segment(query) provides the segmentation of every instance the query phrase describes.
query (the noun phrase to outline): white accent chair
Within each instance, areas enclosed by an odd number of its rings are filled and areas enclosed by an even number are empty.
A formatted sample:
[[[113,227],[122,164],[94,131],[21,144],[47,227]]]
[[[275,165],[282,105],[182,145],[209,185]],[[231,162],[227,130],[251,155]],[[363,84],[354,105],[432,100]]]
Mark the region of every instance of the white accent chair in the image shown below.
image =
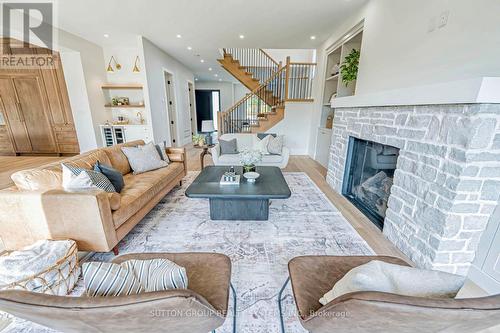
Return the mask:
[[[241,133],[230,133],[224,134],[218,139],[220,139],[227,141],[237,138],[237,148],[239,152],[245,149],[251,149],[258,140],[257,134]],[[236,166],[241,165],[239,154],[228,154],[220,155],[220,146],[218,143],[213,147],[211,148],[212,158],[215,165],[219,165]],[[284,146],[281,155],[264,155],[259,166],[275,166],[283,169],[287,166],[290,154],[290,152],[288,148]]]

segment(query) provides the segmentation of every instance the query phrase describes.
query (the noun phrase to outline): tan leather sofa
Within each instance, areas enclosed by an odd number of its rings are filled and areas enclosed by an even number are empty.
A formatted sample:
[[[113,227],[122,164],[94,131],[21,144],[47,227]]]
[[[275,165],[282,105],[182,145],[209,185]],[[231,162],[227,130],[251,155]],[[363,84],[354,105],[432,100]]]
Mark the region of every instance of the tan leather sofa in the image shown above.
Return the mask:
[[[79,250],[84,251],[106,252],[112,250],[151,209],[174,187],[180,183],[187,172],[185,148],[168,148],[167,153],[171,162],[167,167],[137,175],[133,174],[127,159],[120,149],[123,146],[136,146],[145,142],[140,140],[111,147],[98,149],[32,170],[26,171],[22,180],[39,186],[34,186],[35,190],[22,190],[15,186],[0,191],[0,237],[6,249],[17,249],[31,244],[39,239],[51,239],[70,238],[77,242]],[[76,192],[65,192],[61,186],[62,175],[60,163],[64,162],[80,167],[91,169],[98,159],[101,163],[113,166],[123,174],[125,185],[120,194],[110,194],[100,190],[91,190]],[[48,170],[53,172],[37,172],[40,170]]]

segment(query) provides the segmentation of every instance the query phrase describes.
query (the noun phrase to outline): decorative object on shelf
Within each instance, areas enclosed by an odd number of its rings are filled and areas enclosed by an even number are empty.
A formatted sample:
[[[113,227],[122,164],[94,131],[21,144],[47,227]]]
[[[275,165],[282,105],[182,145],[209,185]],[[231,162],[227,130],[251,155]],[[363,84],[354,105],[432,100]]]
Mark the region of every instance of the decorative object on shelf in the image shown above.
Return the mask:
[[[216,131],[212,120],[203,120],[202,123],[202,127],[201,132],[206,134],[206,136],[205,141],[207,145],[212,145],[212,133]]]
[[[112,105],[115,106],[119,106],[130,105],[130,102],[128,97],[114,97],[112,100]]]
[[[140,68],[138,66],[139,58],[137,55],[134,63],[134,66],[132,72],[134,73],[138,73],[140,72]]]
[[[330,103],[333,99],[337,98],[337,92],[333,93],[330,97]]]
[[[331,76],[335,76],[335,75],[339,74],[340,70],[340,63],[337,63],[332,67],[331,72]]]
[[[333,114],[329,114],[326,120],[326,128],[331,129],[332,129],[333,125]]]
[[[78,263],[78,249],[75,241],[71,240],[41,240],[19,251],[5,252],[0,258],[0,290],[12,289],[29,291],[54,295],[65,296],[71,291],[77,282],[80,271]]]
[[[140,124],[143,125],[145,122],[144,116],[143,116],[142,112],[138,111],[136,115],[139,119],[138,119]]]
[[[245,172],[255,172],[256,168],[256,164],[260,163],[262,160],[262,152],[258,150],[244,149],[240,154],[240,161],[243,166],[244,173]]]
[[[115,125],[124,125],[129,124],[129,121],[125,116],[121,115],[117,117],[118,121],[112,123]]]
[[[192,136],[192,141],[194,146],[196,147],[200,147],[204,145],[205,144],[205,140],[204,136],[197,134],[193,135]]]
[[[111,56],[110,60],[108,64],[107,71],[109,73],[114,73],[114,70],[112,64],[113,62],[116,70],[120,70],[122,66],[118,63],[114,57],[115,56]]]
[[[353,49],[345,58],[340,68],[341,71],[342,81],[347,87],[350,82],[357,80],[359,61],[360,55],[360,51],[356,50],[357,49]]]
[[[246,172],[242,175],[246,178],[247,182],[251,183],[255,183],[257,178],[259,178],[260,174],[256,172]]]

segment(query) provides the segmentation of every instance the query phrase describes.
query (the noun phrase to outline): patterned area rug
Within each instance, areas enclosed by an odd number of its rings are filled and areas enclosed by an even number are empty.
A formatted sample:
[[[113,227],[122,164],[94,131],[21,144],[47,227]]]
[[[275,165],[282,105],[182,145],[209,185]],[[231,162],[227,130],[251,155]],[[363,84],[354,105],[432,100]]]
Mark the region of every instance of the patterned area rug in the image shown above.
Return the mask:
[[[287,263],[293,257],[303,255],[371,255],[373,251],[305,173],[285,173],[285,178],[292,192],[291,198],[286,200],[273,200],[270,207],[270,221],[210,221],[208,201],[203,199],[190,199],[184,196],[184,191],[196,176],[196,172],[190,172],[181,188],[176,188],[162,200],[126,238],[120,247],[120,253],[147,252],[164,252],[211,251],[224,253],[232,259],[232,279],[238,298],[237,314],[238,320],[237,333],[273,333],[280,332],[277,301],[277,295],[287,276]],[[285,322],[288,333],[304,332],[297,319],[290,286],[287,288],[284,304]],[[43,327],[16,319],[5,332],[54,332]],[[217,333],[228,333],[232,331],[232,320],[227,320]],[[112,254],[94,254],[92,260],[107,261],[112,258]],[[82,292],[81,284],[72,294],[78,294]]]

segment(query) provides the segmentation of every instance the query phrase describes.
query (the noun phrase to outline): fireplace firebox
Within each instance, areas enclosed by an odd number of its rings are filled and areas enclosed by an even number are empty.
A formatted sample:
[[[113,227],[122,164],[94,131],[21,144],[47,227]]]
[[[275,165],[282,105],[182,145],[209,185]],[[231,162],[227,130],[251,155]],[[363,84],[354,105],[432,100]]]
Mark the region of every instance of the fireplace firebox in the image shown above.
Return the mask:
[[[350,136],[349,141],[342,193],[352,203],[378,227],[382,230],[385,217],[390,190],[393,183],[393,178],[397,163],[399,152],[398,148],[370,141],[363,140]]]

